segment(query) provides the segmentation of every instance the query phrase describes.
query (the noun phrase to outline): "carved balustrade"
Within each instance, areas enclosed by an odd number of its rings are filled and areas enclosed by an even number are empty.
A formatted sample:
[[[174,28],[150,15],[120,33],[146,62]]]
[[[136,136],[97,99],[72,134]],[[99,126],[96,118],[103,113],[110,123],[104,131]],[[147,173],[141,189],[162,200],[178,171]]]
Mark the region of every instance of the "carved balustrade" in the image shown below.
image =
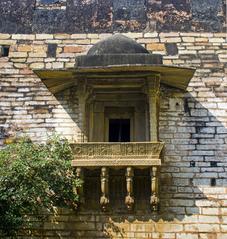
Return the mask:
[[[76,170],[78,178],[83,178],[83,168],[95,168],[100,167],[100,175],[101,193],[100,202],[102,210],[105,211],[109,203],[109,168],[119,168],[126,167],[126,187],[127,194],[125,198],[125,202],[128,210],[132,210],[134,202],[133,191],[133,176],[134,178],[133,168],[141,168],[148,167],[150,168],[151,182],[151,198],[150,200],[152,211],[157,211],[159,202],[158,195],[158,175],[159,167],[161,164],[160,154],[164,144],[161,142],[141,142],[119,143],[113,143],[105,142],[103,143],[90,142],[86,143],[78,143],[71,145],[74,154],[74,158],[71,165],[77,168]],[[83,189],[80,189],[81,203],[83,202]]]

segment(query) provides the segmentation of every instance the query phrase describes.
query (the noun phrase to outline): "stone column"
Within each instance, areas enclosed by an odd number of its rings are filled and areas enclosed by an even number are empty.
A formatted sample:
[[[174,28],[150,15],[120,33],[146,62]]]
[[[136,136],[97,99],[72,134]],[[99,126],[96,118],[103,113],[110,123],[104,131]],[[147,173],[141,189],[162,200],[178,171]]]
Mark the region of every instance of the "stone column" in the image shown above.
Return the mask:
[[[129,211],[132,210],[134,204],[133,189],[133,180],[134,172],[132,167],[127,167],[126,172],[126,183],[127,195],[125,199],[125,203],[127,206],[127,208]]]
[[[78,104],[78,108],[79,112],[78,117],[79,117],[78,121],[79,121],[78,125],[81,131],[79,141],[82,142],[86,142],[88,141],[86,129],[86,100],[88,96],[88,92],[86,88],[86,79],[79,79],[78,82],[77,88]]]
[[[100,199],[100,201],[101,207],[103,211],[106,211],[106,208],[109,203],[109,171],[107,167],[102,167],[101,170],[101,191],[102,195]]]
[[[150,135],[150,141],[158,141],[158,137],[159,125],[158,121],[159,119],[159,106],[160,88],[160,77],[158,76],[154,76],[152,77],[148,77],[147,80],[147,89],[149,108],[149,117]]]

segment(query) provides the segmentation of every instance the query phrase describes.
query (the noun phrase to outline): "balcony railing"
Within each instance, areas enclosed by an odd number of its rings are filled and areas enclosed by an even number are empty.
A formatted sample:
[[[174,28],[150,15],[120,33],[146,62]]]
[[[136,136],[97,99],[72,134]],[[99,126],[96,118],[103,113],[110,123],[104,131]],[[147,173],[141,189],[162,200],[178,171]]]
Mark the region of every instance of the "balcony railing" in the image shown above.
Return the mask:
[[[132,142],[128,143],[92,142],[86,143],[78,143],[71,145],[74,155],[74,159],[72,162],[72,166],[79,167],[110,167],[139,166],[160,166],[161,164],[160,154],[163,147],[164,143],[160,142]]]
[[[151,187],[151,193],[150,202],[152,211],[157,211],[159,202],[158,195],[158,169],[161,164],[160,156],[164,143],[160,142],[141,142],[119,143],[87,142],[89,143],[78,143],[71,145],[74,155],[74,159],[71,165],[76,167],[77,177],[84,180],[83,168],[89,168],[100,167],[100,179],[101,195],[100,200],[101,208],[105,211],[109,202],[109,168],[125,167],[126,187],[127,194],[125,198],[125,203],[127,206],[128,210],[132,210],[134,203],[133,189],[134,167],[150,167]],[[82,199],[83,197],[83,188],[81,188],[79,193]]]

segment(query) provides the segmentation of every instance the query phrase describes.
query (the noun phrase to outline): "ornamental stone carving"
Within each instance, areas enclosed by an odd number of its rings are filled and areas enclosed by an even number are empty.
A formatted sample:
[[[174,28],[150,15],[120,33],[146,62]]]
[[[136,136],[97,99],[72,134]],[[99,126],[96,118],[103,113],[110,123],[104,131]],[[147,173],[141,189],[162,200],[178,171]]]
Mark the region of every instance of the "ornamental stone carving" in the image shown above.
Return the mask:
[[[155,165],[157,166],[161,164],[160,155],[161,151],[163,147],[163,142],[141,142],[119,143],[107,143],[79,143],[71,145],[74,155],[74,159],[71,165],[78,167],[94,167],[101,166],[99,167],[111,166],[115,167],[120,166],[150,166]]]

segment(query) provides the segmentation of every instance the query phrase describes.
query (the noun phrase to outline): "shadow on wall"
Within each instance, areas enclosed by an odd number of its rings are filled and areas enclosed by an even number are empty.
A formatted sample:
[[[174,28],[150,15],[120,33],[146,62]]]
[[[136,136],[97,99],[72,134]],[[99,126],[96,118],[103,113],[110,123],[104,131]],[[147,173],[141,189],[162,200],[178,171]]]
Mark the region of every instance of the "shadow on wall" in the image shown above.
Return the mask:
[[[163,161],[160,176],[160,211],[156,214],[148,210],[133,211],[131,214],[124,210],[118,211],[113,208],[105,213],[102,213],[99,207],[100,187],[99,172],[90,179],[91,184],[94,192],[88,190],[87,195],[98,201],[95,210],[89,209],[89,205],[82,207],[75,216],[79,226],[75,223],[75,231],[71,234],[76,237],[82,233],[89,232],[92,238],[98,235],[102,238],[115,238],[116,235],[120,238],[125,238],[131,233],[147,233],[148,237],[153,232],[161,233],[162,232],[183,231],[183,222],[185,225],[185,230],[190,229],[197,233],[200,224],[207,225],[209,229],[204,229],[211,233],[215,233],[222,218],[222,213],[221,209],[224,205],[227,180],[226,170],[227,148],[227,139],[226,141],[227,129],[225,124],[226,116],[226,110],[221,93],[223,91],[221,83],[218,91],[213,91],[208,86],[204,86],[203,90],[198,87],[190,93],[186,94],[175,89],[171,89],[166,87],[162,87],[162,91],[160,117],[160,139],[164,141],[166,146],[163,155]],[[75,109],[73,105],[63,104],[63,106],[69,115],[75,116]],[[206,216],[209,215],[214,216],[213,221],[207,221]],[[73,120],[77,123],[78,118],[74,117]],[[142,189],[144,185],[136,185]],[[192,222],[194,229],[190,228]],[[192,86],[198,83],[192,82]],[[124,204],[124,197],[121,202]]]
[[[226,181],[225,164],[227,149],[226,139],[227,131],[226,125],[223,124],[226,111],[218,108],[221,99],[206,92],[207,96],[199,101],[192,94],[188,93],[184,96],[181,92],[168,94],[169,89],[163,93],[164,97],[160,118],[160,137],[166,144],[163,163],[161,170],[161,198],[163,207],[162,210],[169,215],[176,209],[176,214],[172,219],[184,220],[184,216],[188,216],[196,214],[204,215],[207,208],[211,207],[218,208],[222,206],[225,192]],[[168,220],[168,216],[163,217]]]

